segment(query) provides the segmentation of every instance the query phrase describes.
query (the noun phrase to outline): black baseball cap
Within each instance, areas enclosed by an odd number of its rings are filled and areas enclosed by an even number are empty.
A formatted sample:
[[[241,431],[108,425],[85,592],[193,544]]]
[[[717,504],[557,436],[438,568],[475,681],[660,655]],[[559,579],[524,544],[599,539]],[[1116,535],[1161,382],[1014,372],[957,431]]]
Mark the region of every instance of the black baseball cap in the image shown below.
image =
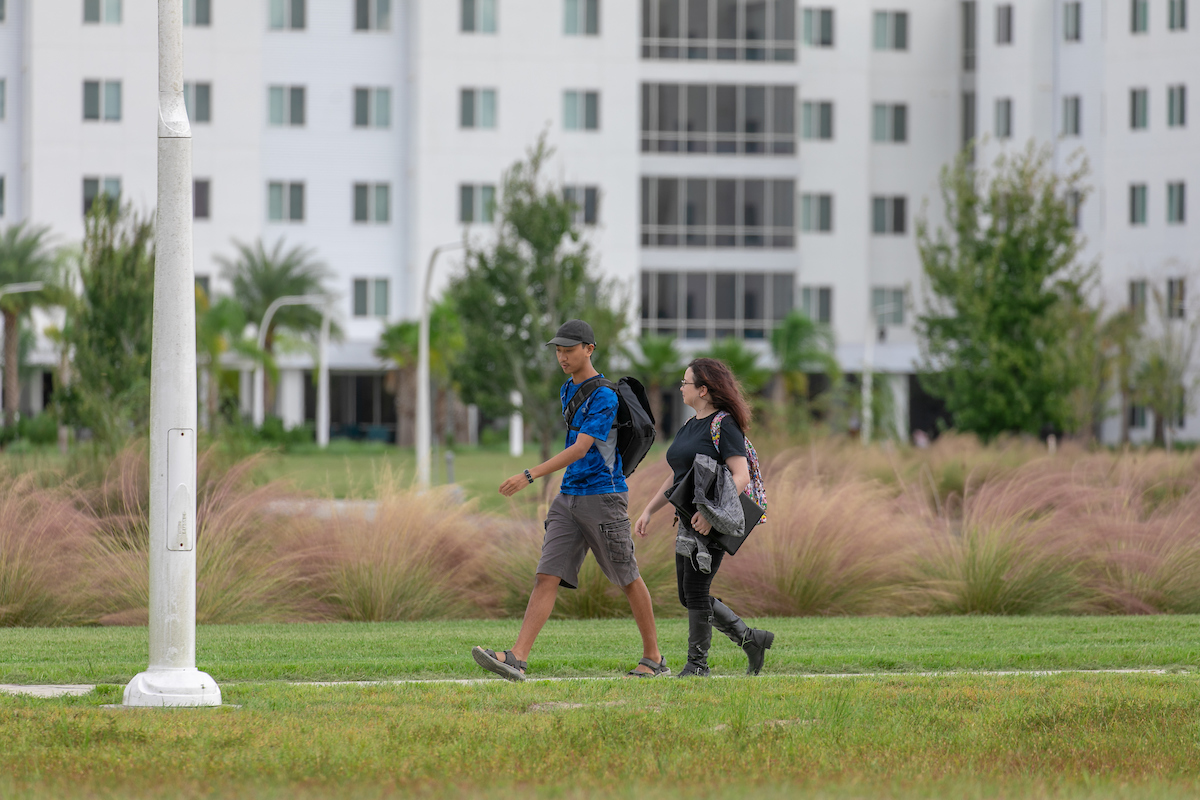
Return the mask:
[[[581,344],[588,344],[595,345],[596,341],[594,333],[590,325],[582,320],[574,319],[566,322],[559,327],[554,338],[547,342],[546,346],[560,346],[569,347]]]

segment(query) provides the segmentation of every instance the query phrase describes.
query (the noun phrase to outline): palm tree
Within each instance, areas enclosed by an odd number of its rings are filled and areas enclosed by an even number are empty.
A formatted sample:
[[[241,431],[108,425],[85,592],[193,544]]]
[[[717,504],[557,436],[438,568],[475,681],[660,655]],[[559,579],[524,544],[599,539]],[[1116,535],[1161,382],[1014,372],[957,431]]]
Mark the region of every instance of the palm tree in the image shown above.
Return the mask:
[[[20,392],[18,367],[19,327],[21,318],[28,316],[34,307],[46,305],[55,293],[53,286],[58,259],[49,242],[49,228],[21,222],[8,227],[0,238],[0,285],[40,281],[48,285],[42,291],[8,294],[0,298],[0,310],[4,317],[4,424],[9,427],[14,424],[19,402]]]
[[[221,376],[220,358],[223,353],[233,351],[253,360],[262,360],[263,355],[258,349],[256,343],[243,335],[246,325],[245,312],[237,301],[229,297],[220,297],[213,303],[204,291],[197,286],[197,351],[203,378],[204,390],[202,399],[210,430],[215,426],[219,408]]]
[[[839,366],[833,354],[834,341],[832,332],[827,326],[816,323],[801,311],[792,311],[772,332],[770,344],[778,363],[779,375],[775,384],[774,401],[782,419],[787,419],[787,409],[798,403],[802,406],[807,406],[808,388],[808,373],[823,373],[834,379],[839,372]]]
[[[723,361],[738,379],[748,395],[755,395],[763,388],[769,373],[758,364],[758,353],[745,346],[741,339],[729,337],[715,340],[707,350],[699,355]]]
[[[317,258],[313,249],[297,245],[285,250],[282,238],[268,251],[260,239],[251,245],[235,241],[236,257],[217,256],[216,260],[222,266],[222,276],[231,283],[234,297],[241,307],[247,321],[261,323],[268,307],[277,299],[284,296],[326,294],[322,281],[332,275],[326,264]],[[299,334],[316,334],[321,324],[321,312],[312,306],[286,306],[279,309],[272,318],[266,333],[264,351],[267,358],[273,357],[277,329],[282,327]],[[264,375],[264,406],[269,409],[274,407],[274,388],[268,373]]]
[[[393,361],[397,368],[389,374],[388,389],[394,392],[397,422],[396,442],[399,447],[412,445],[416,392],[416,372],[418,360],[419,322],[406,320],[389,327],[382,333],[380,343],[375,350],[376,357]],[[435,431],[444,431],[449,410],[449,395],[451,388],[451,370],[465,347],[465,339],[457,313],[450,301],[443,300],[433,305],[430,315],[430,379],[438,398]]]
[[[662,411],[663,388],[677,378],[682,369],[682,358],[675,345],[674,338],[645,334],[637,342],[642,358],[633,360],[633,369],[636,375],[645,385],[651,406],[651,412],[655,420],[658,438],[665,439],[664,421]]]

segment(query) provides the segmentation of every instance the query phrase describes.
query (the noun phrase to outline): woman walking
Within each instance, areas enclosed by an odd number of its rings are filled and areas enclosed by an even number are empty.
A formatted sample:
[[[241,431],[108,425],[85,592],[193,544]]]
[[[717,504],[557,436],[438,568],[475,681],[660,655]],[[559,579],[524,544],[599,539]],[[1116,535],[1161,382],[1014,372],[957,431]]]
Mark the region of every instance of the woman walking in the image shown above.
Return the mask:
[[[665,456],[672,473],[655,494],[636,523],[636,534],[645,538],[652,514],[669,504],[665,493],[692,468],[697,455],[706,455],[729,468],[738,493],[744,491],[750,482],[744,435],[750,424],[750,408],[734,375],[723,362],[708,358],[697,358],[686,369],[680,388],[684,404],[694,409],[696,415],[679,430]],[[771,648],[775,634],[768,631],[749,628],[728,606],[710,594],[711,585],[725,554],[714,546],[706,547],[711,556],[711,565],[702,557],[704,537],[708,536],[712,525],[698,512],[689,519],[678,519],[677,541],[700,539],[700,547],[689,541],[691,555],[681,555],[677,546],[676,562],[679,600],[688,610],[689,630],[687,662],[678,677],[710,675],[707,659],[713,625],[744,650],[748,657],[747,674],[756,675],[762,669],[766,650]],[[713,443],[712,426],[716,414],[722,414],[719,427],[719,449]]]

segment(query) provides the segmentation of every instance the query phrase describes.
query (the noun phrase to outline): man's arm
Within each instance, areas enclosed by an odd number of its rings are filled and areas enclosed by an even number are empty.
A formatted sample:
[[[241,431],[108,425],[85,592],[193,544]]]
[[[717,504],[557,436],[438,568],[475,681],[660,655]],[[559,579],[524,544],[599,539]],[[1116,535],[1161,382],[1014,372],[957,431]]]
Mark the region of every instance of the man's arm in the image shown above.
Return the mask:
[[[576,442],[548,460],[530,469],[530,473],[534,479],[549,475],[568,466],[586,456],[596,438],[586,434],[578,433]],[[502,495],[509,497],[531,484],[523,472],[509,478],[501,485],[499,490]]]

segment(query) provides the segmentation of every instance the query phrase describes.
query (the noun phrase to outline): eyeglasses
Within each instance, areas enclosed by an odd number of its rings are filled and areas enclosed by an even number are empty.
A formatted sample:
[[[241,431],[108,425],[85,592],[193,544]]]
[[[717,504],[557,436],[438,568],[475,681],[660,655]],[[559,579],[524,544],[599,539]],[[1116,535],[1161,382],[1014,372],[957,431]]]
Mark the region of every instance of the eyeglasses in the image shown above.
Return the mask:
[[[686,380],[681,380],[680,382],[680,386],[693,385],[694,387],[695,383],[696,382],[690,382]]]

